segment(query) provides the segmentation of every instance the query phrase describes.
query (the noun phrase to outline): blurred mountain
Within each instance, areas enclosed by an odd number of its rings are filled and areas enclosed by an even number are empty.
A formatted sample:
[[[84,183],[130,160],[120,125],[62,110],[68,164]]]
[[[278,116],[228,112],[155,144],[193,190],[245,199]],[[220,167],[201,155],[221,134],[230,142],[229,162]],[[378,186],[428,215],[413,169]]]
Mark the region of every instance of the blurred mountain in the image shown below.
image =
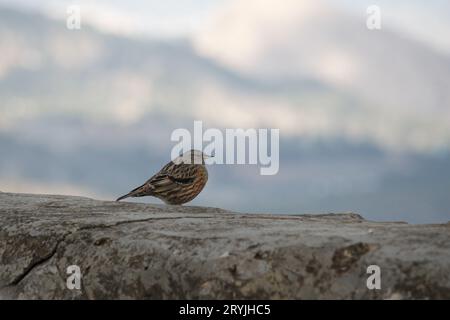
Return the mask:
[[[3,8],[0,12],[0,148],[0,190],[22,191],[37,190],[65,193],[78,189],[80,194],[113,198],[141,183],[168,161],[171,147],[170,134],[174,129],[182,127],[192,130],[193,119],[204,120],[204,127],[281,128],[280,173],[275,176],[260,176],[256,166],[215,166],[210,168],[210,181],[206,189],[194,203],[248,211],[292,212],[357,211],[372,219],[395,219],[417,222],[450,220],[450,201],[445,192],[449,188],[450,157],[447,152],[449,137],[448,103],[440,106],[433,97],[428,108],[414,100],[410,108],[404,105],[414,95],[429,95],[448,102],[447,84],[450,78],[447,59],[430,50],[390,33],[373,35],[376,46],[362,50],[358,45],[368,44],[362,29],[354,36],[346,18],[341,21],[343,36],[336,28],[327,39],[321,34],[331,32],[325,25],[320,28],[315,24],[308,28],[312,38],[282,28],[290,16],[278,20],[281,29],[273,34],[268,31],[256,41],[251,37],[241,39],[258,42],[260,51],[247,51],[234,44],[232,34],[216,33],[217,38],[236,47],[235,57],[242,56],[244,63],[229,63],[227,48],[219,43],[213,45],[210,34],[193,47],[188,40],[156,41],[128,38],[101,33],[84,25],[81,30],[68,30],[64,21],[55,21],[40,15]],[[319,55],[320,47],[332,55],[341,41],[344,54],[342,60],[350,66],[357,60],[360,69],[338,81],[318,67],[331,64]],[[401,62],[389,63],[390,58],[381,54],[388,47],[398,57],[408,55]],[[207,50],[216,46],[223,48],[223,57]],[[273,38],[278,38],[279,52],[273,51]],[[249,57],[250,52],[258,64],[265,67],[259,70]],[[345,56],[350,48],[359,59]],[[412,75],[420,72],[425,82]],[[379,216],[379,212],[390,212],[391,216]],[[253,36],[253,28],[261,27],[257,23],[248,31]],[[398,106],[391,96],[397,92]],[[243,24],[239,17],[233,17],[238,25]],[[313,54],[321,63],[314,65]],[[403,88],[402,80],[412,84]],[[254,17],[265,17],[256,11]],[[377,91],[386,97],[375,97]],[[341,59],[335,57],[333,61],[339,64]],[[374,87],[364,90],[363,84]]]
[[[448,148],[450,138],[450,56],[443,55],[384,26],[381,30],[369,30],[366,26],[365,9],[360,16],[355,16],[321,1],[288,0],[279,5],[277,0],[232,1],[226,8],[220,11],[195,39],[197,51],[231,68],[254,78],[275,79],[282,81],[293,81],[306,78],[312,79],[349,95],[360,104],[339,111],[342,117],[333,115],[328,127],[335,126],[343,135],[363,137],[384,147],[390,146],[396,149],[409,149],[419,151]],[[331,112],[327,106],[321,109],[326,113]]]

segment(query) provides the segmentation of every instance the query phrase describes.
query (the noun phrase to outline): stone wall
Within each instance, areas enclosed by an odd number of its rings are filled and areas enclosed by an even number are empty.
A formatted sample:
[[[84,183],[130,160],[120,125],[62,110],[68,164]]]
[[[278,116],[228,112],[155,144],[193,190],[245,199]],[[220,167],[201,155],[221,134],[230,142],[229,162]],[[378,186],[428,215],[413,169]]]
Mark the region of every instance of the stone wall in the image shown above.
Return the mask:
[[[0,193],[0,298],[45,299],[301,299],[450,299],[450,224],[434,225],[411,225],[400,222],[371,222],[354,213],[313,215],[242,214],[214,208],[182,206],[171,206],[99,201],[78,197]],[[371,265],[379,266],[381,274],[381,289],[367,289],[368,269]],[[67,272],[67,267],[77,265],[81,271],[80,289],[69,289],[66,284],[76,284],[72,274]]]

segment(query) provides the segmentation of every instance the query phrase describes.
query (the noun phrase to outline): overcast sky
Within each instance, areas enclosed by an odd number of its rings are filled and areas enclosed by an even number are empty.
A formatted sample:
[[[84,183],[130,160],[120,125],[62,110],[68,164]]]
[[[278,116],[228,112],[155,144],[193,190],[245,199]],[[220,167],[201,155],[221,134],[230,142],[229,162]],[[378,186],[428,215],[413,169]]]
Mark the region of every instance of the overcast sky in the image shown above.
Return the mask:
[[[84,20],[89,22],[106,31],[130,34],[139,34],[152,37],[188,37],[200,29],[211,16],[224,5],[231,0],[148,0],[144,1],[136,0],[44,0],[37,1],[25,0],[0,0],[0,5],[19,6],[48,13],[57,18],[66,16],[66,8],[70,5],[80,5]],[[361,15],[364,19],[367,6],[375,4],[379,5],[382,11],[383,24],[397,29],[410,37],[428,44],[441,51],[450,52],[450,2],[446,0],[393,0],[324,0],[356,15]]]

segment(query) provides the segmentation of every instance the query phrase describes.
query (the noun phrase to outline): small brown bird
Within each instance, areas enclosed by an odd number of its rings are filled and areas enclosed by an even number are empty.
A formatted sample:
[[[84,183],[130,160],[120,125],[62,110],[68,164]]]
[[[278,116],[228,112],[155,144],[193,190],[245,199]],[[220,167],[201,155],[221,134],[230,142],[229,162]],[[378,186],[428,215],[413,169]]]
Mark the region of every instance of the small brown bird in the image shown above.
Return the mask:
[[[176,205],[180,205],[188,202],[194,199],[203,189],[208,179],[208,173],[206,169],[204,160],[210,157],[197,150],[190,150],[167,164],[156,174],[141,186],[133,190],[127,194],[117,199],[119,201],[131,197],[135,197],[152,196],[160,199],[167,204]]]

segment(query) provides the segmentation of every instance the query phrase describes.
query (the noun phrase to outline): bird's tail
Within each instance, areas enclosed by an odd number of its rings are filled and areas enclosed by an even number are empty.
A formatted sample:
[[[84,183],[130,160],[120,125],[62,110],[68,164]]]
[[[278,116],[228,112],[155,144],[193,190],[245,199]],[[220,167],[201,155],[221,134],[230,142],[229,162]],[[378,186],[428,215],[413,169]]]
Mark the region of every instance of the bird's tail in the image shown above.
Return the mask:
[[[134,189],[127,194],[120,197],[116,200],[117,202],[127,198],[134,197],[140,197],[146,195],[144,191],[145,184],[143,185],[138,187]]]
[[[130,197],[132,196],[131,192],[127,194],[120,197],[116,200],[117,202]]]

